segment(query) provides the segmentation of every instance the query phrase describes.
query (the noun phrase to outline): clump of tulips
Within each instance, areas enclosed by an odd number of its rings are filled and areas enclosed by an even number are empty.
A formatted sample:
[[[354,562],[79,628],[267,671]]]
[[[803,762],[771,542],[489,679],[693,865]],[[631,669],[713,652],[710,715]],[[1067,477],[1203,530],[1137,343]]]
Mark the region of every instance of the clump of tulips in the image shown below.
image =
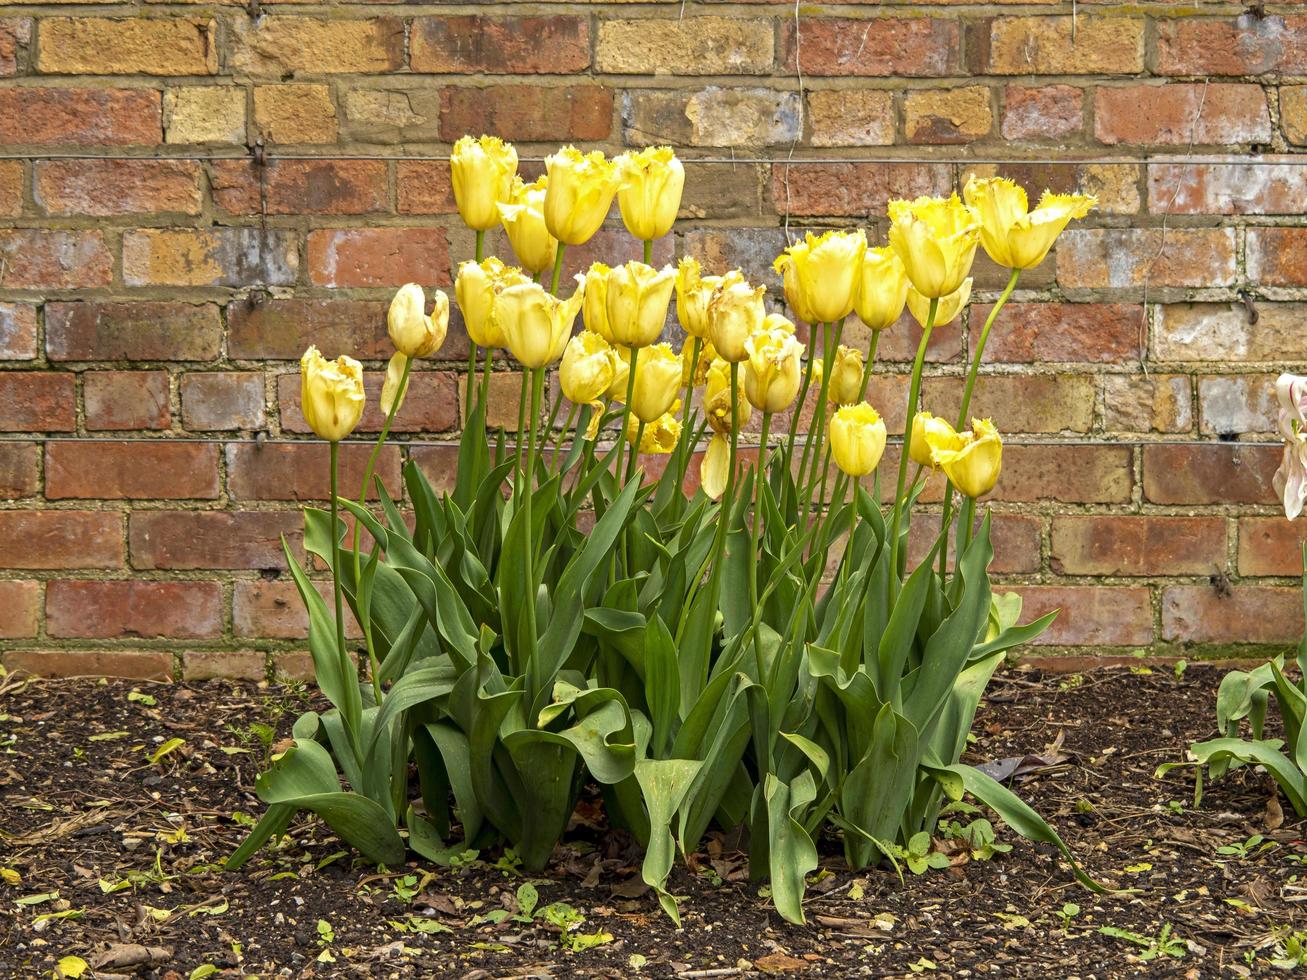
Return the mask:
[[[977,705],[1004,651],[1037,635],[1052,617],[1019,626],[1020,599],[991,593],[989,522],[974,511],[1000,478],[1003,440],[993,422],[968,416],[985,340],[1023,270],[1040,263],[1063,228],[1094,206],[1093,197],[1046,194],[1034,210],[1011,180],[971,178],[959,197],[892,201],[888,244],[871,248],[862,229],[808,234],[776,259],[788,317],[737,270],[708,275],[692,256],[654,267],[653,243],[670,232],[680,206],[685,170],[668,147],[626,153],[614,160],[568,147],[547,158],[543,177],[524,182],[512,146],[488,137],[460,139],[451,154],[452,184],[462,219],[476,232],[476,255],[459,265],[453,291],[470,339],[465,422],[453,492],[439,495],[412,461],[403,468],[406,511],[369,468],[357,495],[336,493],[336,445],[355,427],[363,406],[360,365],[346,356],[328,363],[313,349],[303,359],[304,410],[312,428],[332,445],[332,506],[306,510],[305,547],[332,569],[334,610],[287,551],[308,614],[317,682],[334,707],[298,720],[294,742],[257,784],[269,811],[231,862],[238,865],[308,809],[369,858],[393,866],[411,851],[437,863],[466,848],[508,844],[531,870],[546,864],[587,784],[598,785],[610,825],[628,829],[645,848],[643,876],[675,919],[668,879],[677,854],[692,853],[710,827],[747,828],[753,876],[768,880],[779,913],[802,922],[805,875],[816,868],[822,830],[838,838],[850,865],[897,864],[909,838],[933,828],[944,802],[969,792],[1023,834],[1067,849],[1048,825],[1006,789],[960,759]],[[922,370],[932,332],[956,321],[972,295],[971,263],[979,246],[1011,274],[975,341],[956,422],[919,410]],[[379,451],[404,400],[413,360],[436,355],[446,333],[448,299],[408,284],[395,295],[387,324],[397,351],[387,370]],[[881,474],[888,429],[866,397],[881,334],[898,324],[905,306],[923,328],[912,369],[902,448],[890,474]],[[587,242],[605,222],[614,198],[644,260],[591,265],[569,283],[561,275],[567,249]],[[487,391],[496,369],[522,378],[516,429],[487,428]],[[344,604],[361,624],[369,680],[361,683],[343,636]],[[913,512],[930,473],[943,472],[949,489],[939,518]],[[484,255],[485,232],[501,224],[515,258]],[[914,518],[931,546],[920,563],[909,562],[907,541]],[[870,331],[866,349],[845,344],[844,325],[855,315]],[[667,328],[671,308],[683,339],[678,352]],[[555,396],[546,412],[548,373],[556,372]],[[697,458],[697,489],[683,492]]]

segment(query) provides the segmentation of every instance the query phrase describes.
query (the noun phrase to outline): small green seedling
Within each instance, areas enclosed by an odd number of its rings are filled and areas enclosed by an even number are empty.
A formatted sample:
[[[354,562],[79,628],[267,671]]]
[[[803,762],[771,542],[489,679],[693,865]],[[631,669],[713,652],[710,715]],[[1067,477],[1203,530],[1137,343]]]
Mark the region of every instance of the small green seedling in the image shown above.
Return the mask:
[[[1263,835],[1255,834],[1242,843],[1238,842],[1217,847],[1217,855],[1232,856],[1243,859],[1262,853],[1277,846],[1276,842],[1266,840]]]
[[[1284,937],[1274,948],[1274,956],[1271,960],[1271,965],[1278,969],[1285,970],[1292,970],[1300,968],[1307,968],[1307,931],[1296,931]]]
[[[1055,914],[1061,921],[1063,930],[1068,929],[1072,919],[1076,916],[1080,914],[1081,910],[1079,905],[1075,903],[1067,902],[1059,909],[1055,910]]]
[[[964,826],[960,821],[948,821],[941,825],[941,830],[944,837],[960,840],[967,844],[973,860],[988,861],[997,854],[1006,853],[1011,850],[1011,845],[996,841],[996,835],[992,824],[988,819],[980,818]]]
[[[1139,958],[1144,961],[1150,961],[1165,956],[1177,959],[1183,958],[1188,950],[1186,942],[1173,934],[1172,926],[1165,922],[1154,937],[1111,926],[1100,927],[1099,934],[1124,940],[1144,948]]]
[[[905,864],[913,874],[922,874],[929,868],[941,869],[949,866],[949,857],[941,852],[932,851],[932,841],[929,832],[922,831],[913,835],[906,848],[894,845],[895,856]]]

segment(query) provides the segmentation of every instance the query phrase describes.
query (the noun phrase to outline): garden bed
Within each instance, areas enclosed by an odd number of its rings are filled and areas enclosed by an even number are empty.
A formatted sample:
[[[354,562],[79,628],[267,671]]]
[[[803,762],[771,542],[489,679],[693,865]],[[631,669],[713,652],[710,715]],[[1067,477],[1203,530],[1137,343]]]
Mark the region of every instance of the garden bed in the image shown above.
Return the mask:
[[[974,861],[958,841],[943,841],[953,866],[899,879],[891,869],[851,873],[841,867],[835,841],[822,842],[823,868],[808,891],[806,928],[787,925],[747,879],[746,862],[731,838],[713,835],[708,850],[674,871],[669,888],[681,901],[685,928],[677,932],[639,878],[640,852],[626,837],[604,829],[602,808],[588,795],[546,874],[527,877],[501,852],[485,852],[448,869],[418,863],[383,874],[353,859],[319,820],[297,819],[287,840],[232,874],[219,868],[263,808],[253,794],[253,779],[303,706],[301,691],[217,682],[196,686],[143,685],[120,681],[33,681],[0,697],[4,854],[7,881],[0,884],[0,976],[47,976],[62,956],[136,958],[138,976],[218,975],[527,977],[801,975],[1118,976],[1159,970],[1192,976],[1257,974],[1268,968],[1285,933],[1307,923],[1307,824],[1279,811],[1270,779],[1244,768],[1211,787],[1195,809],[1190,769],[1154,780],[1157,765],[1181,759],[1188,742],[1211,736],[1218,670],[1193,666],[1185,672],[1106,669],[1082,676],[1003,671],[996,678],[977,718],[971,762],[1034,755],[1017,789],[1054,825],[1093,877],[1130,892],[1099,897],[1078,886],[1052,848],[1027,842],[1000,826],[997,839],[1012,852]],[[109,961],[102,973],[131,972]]]

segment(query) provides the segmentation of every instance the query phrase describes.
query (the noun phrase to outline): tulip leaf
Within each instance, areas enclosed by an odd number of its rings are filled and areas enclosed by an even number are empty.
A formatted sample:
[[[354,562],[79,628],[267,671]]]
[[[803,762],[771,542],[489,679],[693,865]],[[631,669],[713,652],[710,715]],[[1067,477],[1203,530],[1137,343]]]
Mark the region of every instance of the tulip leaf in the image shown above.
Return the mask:
[[[698,760],[675,759],[654,760],[644,759],[635,764],[634,774],[642,795],[651,829],[642,866],[642,878],[658,895],[660,905],[679,928],[680,920],[675,900],[664,888],[674,860],[675,844],[670,828],[673,816],[680,807],[703,764]]]
[[[817,868],[818,858],[816,848],[800,817],[816,797],[816,786],[810,771],[805,770],[791,782],[784,782],[769,772],[765,777],[763,792],[765,807],[759,813],[764,816],[771,886],[775,908],[784,918],[792,923],[803,924],[805,920],[802,904],[806,875]]]

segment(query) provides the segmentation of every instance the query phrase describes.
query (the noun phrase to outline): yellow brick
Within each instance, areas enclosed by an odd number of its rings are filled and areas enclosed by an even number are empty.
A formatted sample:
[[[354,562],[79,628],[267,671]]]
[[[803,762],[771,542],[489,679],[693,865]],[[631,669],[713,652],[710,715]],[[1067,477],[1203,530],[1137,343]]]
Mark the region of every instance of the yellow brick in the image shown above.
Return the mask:
[[[287,74],[368,73],[396,71],[404,67],[404,23],[396,18],[347,19],[326,19],[303,16],[265,16],[253,25],[245,18],[238,18],[232,32],[230,62],[235,71],[267,76],[283,76]]]
[[[1081,191],[1098,196],[1098,211],[1107,214],[1134,214],[1139,211],[1141,202],[1138,183],[1140,176],[1140,168],[1132,165],[1093,164],[1083,167],[1079,183]]]
[[[1140,18],[1083,16],[1075,18],[1075,40],[1072,42],[1073,18],[1068,16],[999,17],[993,21],[990,35],[989,70],[997,74],[1061,74],[1136,73],[1143,70],[1144,20]]]
[[[1307,144],[1307,86],[1293,86],[1291,87],[1282,87],[1279,91],[1281,125],[1286,139],[1291,143],[1298,145]]]
[[[892,92],[862,89],[842,89],[810,92],[808,96],[808,112],[811,129],[810,143],[815,146],[849,146],[892,145],[895,140],[895,117]]]
[[[337,139],[337,119],[327,86],[312,84],[289,84],[272,86],[257,86],[254,91],[254,106],[256,129],[269,142],[284,143],[330,143]]]
[[[712,16],[627,20],[600,20],[596,42],[596,67],[603,72],[635,74],[764,74],[772,71],[774,54],[774,27],[770,20]]]
[[[243,88],[227,86],[188,86],[165,91],[163,104],[166,143],[244,143],[246,138],[246,94]]]
[[[87,18],[53,17],[40,21],[37,66],[41,72],[60,74],[138,74],[168,76],[215,74],[219,68],[214,42],[216,23],[211,20],[195,21],[179,18]]]
[[[909,93],[905,105],[905,130],[909,141],[921,143],[962,143],[981,138],[991,131],[993,124],[993,113],[990,90],[983,86],[969,86],[960,88],[937,90],[916,90]]]

